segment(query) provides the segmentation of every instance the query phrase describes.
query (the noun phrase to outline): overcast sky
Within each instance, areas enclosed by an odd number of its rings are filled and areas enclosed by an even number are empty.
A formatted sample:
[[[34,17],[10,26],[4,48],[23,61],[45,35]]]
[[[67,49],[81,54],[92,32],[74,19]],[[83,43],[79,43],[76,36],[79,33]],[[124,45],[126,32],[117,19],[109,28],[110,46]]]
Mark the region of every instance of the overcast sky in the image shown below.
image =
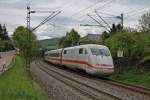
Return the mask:
[[[55,37],[60,37],[65,35],[67,30],[68,31],[72,28],[74,28],[79,31],[81,36],[83,36],[87,34],[88,33],[98,34],[105,30],[106,29],[94,26],[90,27],[80,26],[80,24],[85,24],[96,25],[98,24],[89,17],[86,15],[88,14],[99,20],[102,24],[106,26],[102,21],[102,20],[97,17],[95,13],[96,9],[99,14],[99,15],[103,17],[106,21],[108,23],[111,25],[112,23],[116,23],[116,24],[120,22],[120,20],[114,17],[121,15],[119,14],[123,13],[124,15],[124,25],[136,28],[138,24],[138,20],[143,13],[149,11],[150,9],[150,0],[0,0],[0,22],[1,24],[5,24],[8,30],[9,34],[12,34],[17,26],[26,26],[26,7],[28,3],[31,7],[31,10],[40,11],[61,11],[61,13],[51,20],[39,28],[34,32],[38,35],[38,39],[43,39]],[[36,13],[31,15],[31,27],[35,27],[51,13]]]

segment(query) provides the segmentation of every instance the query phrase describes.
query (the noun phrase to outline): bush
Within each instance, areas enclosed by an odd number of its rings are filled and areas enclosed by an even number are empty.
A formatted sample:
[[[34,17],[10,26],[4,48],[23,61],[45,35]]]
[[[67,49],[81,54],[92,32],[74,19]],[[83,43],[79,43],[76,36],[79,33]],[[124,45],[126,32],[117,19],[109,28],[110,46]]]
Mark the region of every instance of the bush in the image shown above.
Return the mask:
[[[139,66],[142,66],[141,70],[142,69],[150,70],[150,56],[147,56],[145,57],[140,61]]]
[[[149,64],[149,57],[146,56],[150,55],[150,32],[148,31],[149,32],[139,33],[129,33],[125,32],[127,33],[116,34],[105,40],[105,45],[109,47],[110,50],[115,62],[116,62],[115,64],[117,64],[117,58],[116,60],[117,56],[117,51],[120,49],[122,49],[124,54],[123,54],[125,59],[126,60],[121,62],[124,62],[128,61],[128,63],[124,65],[129,66],[134,66],[136,69],[138,63],[139,65],[140,66],[150,65]],[[143,69],[147,69],[147,67],[138,67],[141,68],[138,70],[145,68]],[[123,63],[122,63],[118,66],[124,66]],[[135,63],[132,61],[138,62],[136,63]],[[136,60],[137,58],[137,61]]]

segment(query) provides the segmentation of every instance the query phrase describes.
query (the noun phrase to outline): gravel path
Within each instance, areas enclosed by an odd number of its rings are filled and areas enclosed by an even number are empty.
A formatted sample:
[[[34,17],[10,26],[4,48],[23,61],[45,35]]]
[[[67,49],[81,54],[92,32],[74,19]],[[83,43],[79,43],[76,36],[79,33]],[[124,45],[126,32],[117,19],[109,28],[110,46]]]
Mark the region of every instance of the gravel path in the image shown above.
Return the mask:
[[[5,69],[5,71],[11,62],[14,55],[14,51],[10,51],[8,52],[0,52],[0,57],[1,55],[0,62],[0,71],[2,74],[3,70],[4,62],[6,64],[5,67],[6,65]]]

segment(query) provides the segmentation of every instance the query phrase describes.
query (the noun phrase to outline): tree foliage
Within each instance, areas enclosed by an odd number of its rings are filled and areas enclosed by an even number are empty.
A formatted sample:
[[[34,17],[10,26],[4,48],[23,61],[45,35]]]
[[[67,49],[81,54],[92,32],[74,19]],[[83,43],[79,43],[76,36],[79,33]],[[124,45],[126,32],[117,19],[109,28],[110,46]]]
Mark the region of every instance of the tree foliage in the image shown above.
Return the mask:
[[[149,33],[142,33],[144,34],[142,38],[141,35],[142,35],[141,33],[137,34],[123,33],[122,34],[118,34],[112,37],[105,40],[105,45],[106,45],[111,48],[109,49],[111,50],[114,57],[118,56],[117,55],[117,51],[120,49],[124,51],[124,56],[127,57],[132,57],[132,58],[144,56],[142,55],[146,54],[146,50],[145,52],[144,48],[148,48],[148,43],[145,42],[150,42],[150,40],[146,39],[148,34]]]
[[[79,44],[80,36],[76,30],[72,29],[71,31],[66,33],[66,36],[61,38],[58,45],[60,45],[58,46],[62,48],[67,47],[74,46]]]
[[[5,24],[2,26],[0,23],[0,40],[9,40],[8,34]]]
[[[150,30],[150,12],[146,12],[148,13],[143,14],[139,20],[139,26],[141,31],[146,31]]]
[[[36,51],[40,48],[40,44],[38,43],[36,39],[36,35],[26,28],[22,26],[19,26],[15,31],[13,35],[13,40],[15,41],[16,47],[20,49],[22,55],[26,58],[28,57],[30,51],[32,58],[34,55],[35,57]],[[32,50],[29,51],[30,48]]]
[[[14,49],[13,48],[12,42],[8,35],[7,29],[5,25],[2,26],[0,23],[0,51],[6,51]]]
[[[129,63],[138,62],[134,64],[140,65],[140,63],[144,64],[145,62],[148,66],[149,62],[148,65],[147,63],[150,59],[149,60],[150,56],[150,32],[133,33],[129,33],[125,32],[127,33],[117,34],[105,40],[105,45],[109,47],[112,55],[115,59],[116,61],[117,55],[117,51],[121,49],[122,50],[123,50],[124,59],[128,61],[125,62]],[[143,66],[140,68],[145,69],[143,68],[147,69],[148,68]],[[129,64],[128,66],[130,66]]]
[[[122,24],[116,24],[118,25],[112,24],[112,27],[110,33],[112,35],[122,32],[122,28],[123,29],[121,25]]]
[[[104,35],[104,39],[106,39],[110,37],[110,33],[109,33],[105,31],[102,33]]]
[[[88,44],[100,44],[100,41],[96,40],[87,40],[81,39],[80,42],[81,45]]]

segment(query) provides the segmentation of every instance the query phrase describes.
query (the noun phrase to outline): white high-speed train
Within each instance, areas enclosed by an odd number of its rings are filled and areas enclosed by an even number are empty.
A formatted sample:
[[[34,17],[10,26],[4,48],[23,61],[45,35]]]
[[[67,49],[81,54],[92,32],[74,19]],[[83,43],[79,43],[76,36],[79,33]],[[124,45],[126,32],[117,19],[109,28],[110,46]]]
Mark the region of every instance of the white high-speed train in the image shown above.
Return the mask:
[[[109,50],[106,46],[93,44],[90,44],[86,45],[82,45],[71,47],[60,49],[52,50],[45,52],[44,58],[45,60],[55,64],[63,65],[73,69],[81,69],[90,74],[100,74],[108,75],[113,73],[114,71],[114,66],[111,54]]]

